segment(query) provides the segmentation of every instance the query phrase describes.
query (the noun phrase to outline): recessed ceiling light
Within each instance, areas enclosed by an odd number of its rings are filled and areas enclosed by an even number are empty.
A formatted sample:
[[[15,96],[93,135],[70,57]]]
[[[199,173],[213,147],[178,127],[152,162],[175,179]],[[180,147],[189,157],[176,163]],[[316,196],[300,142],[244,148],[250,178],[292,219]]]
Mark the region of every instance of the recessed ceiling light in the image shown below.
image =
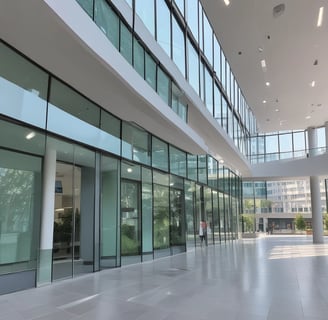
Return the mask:
[[[265,100],[264,100],[262,101],[264,105],[267,101]]]
[[[311,87],[314,87],[316,83],[314,82],[316,81],[312,81],[311,83]]]
[[[266,62],[263,58],[261,61],[261,64],[262,68],[266,68]]]
[[[26,139],[29,140],[35,137],[36,133],[32,131],[31,133],[30,131],[30,133],[26,135]]]
[[[311,119],[311,116],[310,115],[306,116],[305,119],[308,119],[306,120]]]
[[[270,82],[266,82],[266,86],[270,86]]]
[[[127,167],[127,172],[131,173],[133,170],[133,169],[129,167],[128,169]]]
[[[317,26],[317,27],[321,27],[322,25],[323,19],[324,7],[320,7],[318,15]]]
[[[274,110],[277,112],[281,111],[277,108]]]
[[[223,164],[224,162],[223,158],[222,160],[221,158],[219,161],[220,164]]]
[[[224,0],[225,5],[228,6],[230,5],[230,0]]]
[[[259,52],[263,52],[263,48],[261,47],[259,47],[258,50]]]

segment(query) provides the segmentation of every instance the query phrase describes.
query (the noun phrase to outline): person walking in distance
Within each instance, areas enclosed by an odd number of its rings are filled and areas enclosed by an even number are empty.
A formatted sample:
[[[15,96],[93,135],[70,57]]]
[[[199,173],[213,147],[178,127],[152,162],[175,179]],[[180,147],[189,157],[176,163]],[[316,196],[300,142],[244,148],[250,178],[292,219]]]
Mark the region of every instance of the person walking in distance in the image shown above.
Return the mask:
[[[205,221],[200,220],[202,221],[200,221],[199,230],[199,235],[201,243],[201,247],[202,246],[205,238],[206,226],[206,225]]]

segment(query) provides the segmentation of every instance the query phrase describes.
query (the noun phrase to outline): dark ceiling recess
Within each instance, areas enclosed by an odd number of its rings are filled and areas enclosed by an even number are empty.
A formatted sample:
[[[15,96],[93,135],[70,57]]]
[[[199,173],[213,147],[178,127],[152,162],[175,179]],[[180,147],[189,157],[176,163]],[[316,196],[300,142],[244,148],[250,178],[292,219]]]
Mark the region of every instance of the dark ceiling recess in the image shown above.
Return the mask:
[[[317,66],[315,65],[318,65],[318,60],[316,59],[313,64],[313,65]]]
[[[273,17],[275,17],[275,18],[283,14],[285,10],[285,4],[281,3],[283,4],[280,4],[274,7],[273,10]]]

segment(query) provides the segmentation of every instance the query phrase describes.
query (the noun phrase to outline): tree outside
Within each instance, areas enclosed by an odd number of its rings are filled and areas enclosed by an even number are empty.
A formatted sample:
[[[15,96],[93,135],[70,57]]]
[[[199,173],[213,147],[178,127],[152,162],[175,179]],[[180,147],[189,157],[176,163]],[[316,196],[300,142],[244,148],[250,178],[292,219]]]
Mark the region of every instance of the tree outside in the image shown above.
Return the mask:
[[[295,226],[297,230],[301,230],[301,231],[305,230],[306,226],[306,224],[304,218],[301,214],[297,213],[299,214],[296,214],[294,222],[295,222]]]
[[[328,213],[325,213],[323,217],[324,219],[324,227],[327,231],[328,229]]]

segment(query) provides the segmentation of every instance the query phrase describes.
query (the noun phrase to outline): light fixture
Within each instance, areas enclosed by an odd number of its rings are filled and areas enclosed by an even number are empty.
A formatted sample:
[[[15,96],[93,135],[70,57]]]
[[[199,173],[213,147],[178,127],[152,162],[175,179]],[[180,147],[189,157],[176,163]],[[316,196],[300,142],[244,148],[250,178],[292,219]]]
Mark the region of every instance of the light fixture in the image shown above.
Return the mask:
[[[230,5],[230,0],[224,0],[225,5],[228,6]]]
[[[224,162],[223,158],[222,160],[221,158],[219,161],[220,164],[223,164]]]
[[[267,101],[265,100],[264,100],[262,101],[264,105]]]
[[[311,83],[311,87],[314,87],[315,85],[315,81],[312,81]]]
[[[264,70],[266,67],[266,62],[263,58],[261,61],[261,66]]]
[[[131,173],[133,170],[133,169],[129,167],[128,169],[127,167],[127,172]]]
[[[305,119],[308,119],[306,120],[311,119],[311,116],[310,115],[306,116]]]
[[[270,82],[266,82],[266,86],[270,86]]]
[[[275,112],[279,112],[280,111],[277,107],[275,110]]]
[[[323,18],[324,7],[320,7],[318,16],[317,27],[321,27],[322,26]]]
[[[36,133],[32,131],[31,133],[30,131],[30,133],[26,135],[26,139],[29,140],[35,137]]]

